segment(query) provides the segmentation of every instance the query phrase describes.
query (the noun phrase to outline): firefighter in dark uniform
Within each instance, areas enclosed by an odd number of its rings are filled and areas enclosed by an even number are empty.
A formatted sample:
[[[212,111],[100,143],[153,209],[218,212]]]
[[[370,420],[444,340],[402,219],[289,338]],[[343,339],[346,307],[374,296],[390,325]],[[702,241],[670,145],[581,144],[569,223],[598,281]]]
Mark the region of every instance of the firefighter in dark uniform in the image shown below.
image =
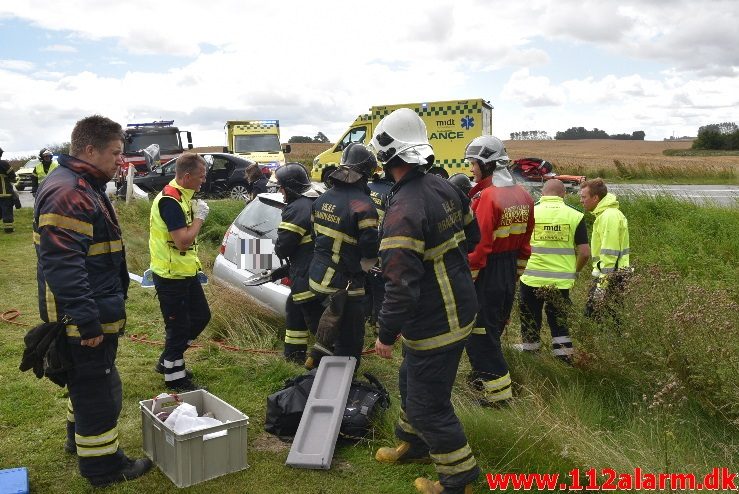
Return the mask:
[[[14,213],[13,209],[15,204],[13,183],[15,180],[15,174],[11,169],[8,161],[0,159],[0,211],[2,217],[3,229],[5,233],[13,233],[14,229]],[[0,158],[2,157],[3,151],[0,147]]]
[[[510,316],[518,279],[523,272],[531,252],[530,240],[534,225],[534,203],[529,193],[515,183],[507,168],[509,159],[502,142],[493,136],[480,136],[471,141],[465,152],[465,157],[472,166],[472,170],[477,183],[470,192],[472,207],[480,229],[481,241],[469,256],[469,260],[480,306],[477,323],[467,343],[467,351],[472,369],[468,381],[479,393],[479,403],[486,406],[499,405],[512,397],[510,372],[502,351],[500,338]]]
[[[384,295],[384,284],[379,265],[368,272],[366,278],[366,291],[364,312],[365,316],[373,326],[377,324],[377,319]],[[382,222],[385,212],[385,206],[388,195],[394,183],[391,178],[383,173],[381,174],[375,173],[368,185],[370,192],[370,197],[375,205],[378,213],[379,221]]]
[[[365,327],[363,313],[362,300],[365,293],[365,273],[376,265],[378,252],[378,215],[367,186],[367,181],[378,165],[373,154],[363,144],[353,143],[343,150],[340,167],[330,175],[334,186],[314,201],[312,211],[314,242],[314,255],[309,272],[309,286],[312,291],[324,298],[340,289],[347,289],[348,295],[344,308],[340,331],[333,349],[333,356],[354,356],[357,360],[357,368],[362,353]]]
[[[421,493],[472,493],[472,484],[481,472],[451,402],[451,392],[465,343],[473,327],[478,309],[474,286],[467,261],[468,252],[479,241],[479,233],[469,206],[468,198],[443,178],[425,172],[433,163],[433,149],[429,146],[424,122],[411,109],[399,109],[384,118],[377,127],[372,142],[385,169],[397,180],[390,193],[381,232],[380,251],[386,292],[379,318],[379,335],[374,347],[379,356],[390,359],[393,345],[399,335],[403,335],[403,360],[399,373],[399,387],[401,395],[401,414],[395,428],[396,437],[401,441],[397,448],[381,447],[376,454],[377,461],[390,464],[433,461],[440,479],[435,483],[424,477],[416,479],[415,486]]]
[[[271,184],[278,185],[287,205],[282,209],[282,220],[278,227],[278,236],[275,246],[275,253],[279,258],[288,262],[289,268],[288,274],[291,282],[291,292],[286,302],[286,325],[284,355],[286,359],[301,364],[305,363],[309,331],[314,334],[324,308],[319,297],[309,289],[308,272],[313,256],[314,245],[312,236],[311,215],[313,202],[319,195],[312,185],[304,167],[298,163],[289,163],[275,170]],[[273,274],[273,281],[285,275],[277,273],[285,272],[278,268]]]
[[[43,148],[38,154],[40,162],[35,166],[31,175],[32,185],[32,194],[35,195],[39,186],[51,172],[59,166],[58,162],[53,159],[53,154],[48,148]]]
[[[120,450],[117,423],[122,404],[122,385],[115,363],[119,337],[126,322],[125,302],[129,280],[120,228],[115,211],[105,193],[106,184],[113,176],[121,162],[124,136],[120,125],[104,117],[96,115],[78,121],[71,135],[71,156],[62,155],[59,169],[39,186],[34,211],[34,240],[38,261],[37,274],[40,316],[46,322],[65,322],[69,354],[74,366],[66,376],[69,394],[66,451],[77,453],[81,475],[94,485],[101,486],[138,477],[150,469],[151,461],[147,459],[131,460]]]

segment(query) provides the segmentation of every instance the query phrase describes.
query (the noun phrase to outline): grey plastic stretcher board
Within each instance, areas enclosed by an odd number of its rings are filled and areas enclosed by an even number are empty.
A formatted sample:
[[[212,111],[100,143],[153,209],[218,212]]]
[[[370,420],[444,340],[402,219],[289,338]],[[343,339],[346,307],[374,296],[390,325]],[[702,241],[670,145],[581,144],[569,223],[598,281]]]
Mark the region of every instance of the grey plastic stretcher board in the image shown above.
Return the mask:
[[[330,469],[331,463],[353,376],[356,361],[355,357],[322,357],[307,402],[285,465],[299,468],[318,469]]]

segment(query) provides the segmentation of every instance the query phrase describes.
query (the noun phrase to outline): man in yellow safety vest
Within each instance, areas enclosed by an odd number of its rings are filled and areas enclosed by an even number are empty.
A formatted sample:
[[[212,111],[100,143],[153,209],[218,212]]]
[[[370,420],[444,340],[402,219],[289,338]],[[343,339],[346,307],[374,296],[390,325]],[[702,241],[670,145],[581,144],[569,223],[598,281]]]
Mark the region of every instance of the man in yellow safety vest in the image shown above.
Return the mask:
[[[201,265],[198,256],[197,237],[210,209],[204,200],[193,200],[193,196],[206,180],[206,163],[200,155],[186,152],[176,159],[175,177],[153,200],[150,215],[150,234],[149,245],[153,278],[165,324],[166,337],[164,350],[154,370],[164,374],[165,384],[168,388],[179,391],[189,391],[195,389],[190,371],[185,368],[184,353],[206,326],[211,316],[207,300],[200,282]]]
[[[560,180],[551,179],[543,186],[541,198],[534,207],[535,225],[531,240],[531,255],[520,281],[520,304],[522,344],[515,346],[519,350],[535,352],[541,348],[540,332],[542,321],[542,308],[546,314],[552,337],[552,352],[558,358],[569,363],[573,352],[573,347],[567,324],[567,310],[570,304],[569,291],[574,285],[577,275],[586,263],[590,254],[587,231],[583,213],[564,202],[565,186]]]
[[[615,195],[608,192],[606,185],[602,179],[598,178],[582,183],[579,197],[584,207],[595,215],[591,240],[591,249],[593,265],[592,274],[593,279],[586,307],[586,315],[598,319],[607,314],[618,323],[619,317],[618,304],[625,280],[623,275],[631,272],[629,234],[627,219],[620,210],[618,201]]]

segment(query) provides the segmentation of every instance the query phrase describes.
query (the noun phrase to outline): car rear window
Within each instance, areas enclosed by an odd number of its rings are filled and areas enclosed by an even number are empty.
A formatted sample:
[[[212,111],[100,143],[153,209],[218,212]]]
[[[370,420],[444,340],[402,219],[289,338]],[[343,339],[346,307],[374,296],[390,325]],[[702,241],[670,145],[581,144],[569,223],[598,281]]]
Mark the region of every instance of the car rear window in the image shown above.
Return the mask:
[[[260,197],[258,197],[249,203],[239,215],[234,222],[237,227],[253,235],[264,238],[269,238],[276,242],[277,238],[277,229],[281,220],[282,204]]]

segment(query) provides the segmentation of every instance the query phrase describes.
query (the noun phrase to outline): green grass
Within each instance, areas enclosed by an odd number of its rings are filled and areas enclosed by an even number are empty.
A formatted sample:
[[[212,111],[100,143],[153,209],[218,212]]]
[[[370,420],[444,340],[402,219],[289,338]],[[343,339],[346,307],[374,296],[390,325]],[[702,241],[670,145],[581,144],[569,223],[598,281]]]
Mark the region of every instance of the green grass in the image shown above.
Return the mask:
[[[734,266],[739,255],[739,216],[737,210],[695,206],[665,198],[635,198],[622,202],[631,230],[632,258],[638,272],[623,297],[626,308],[621,332],[609,324],[598,326],[580,316],[587,288],[587,275],[583,274],[573,293],[572,331],[580,356],[575,368],[563,366],[545,353],[536,357],[507,352],[517,397],[511,406],[497,410],[477,408],[463,382],[469,367],[464,357],[453,399],[483,472],[565,472],[573,468],[608,467],[624,472],[637,466],[652,472],[683,471],[702,474],[719,465],[739,471],[739,320],[739,274]],[[250,416],[248,459],[251,468],[192,487],[188,492],[308,493],[413,492],[412,481],[418,475],[434,476],[433,467],[425,465],[386,467],[372,460],[375,448],[393,443],[392,426],[398,410],[397,371],[401,356],[397,350],[391,363],[371,356],[363,360],[362,369],[373,373],[392,390],[393,408],[379,420],[374,437],[356,444],[339,443],[331,471],[308,471],[284,467],[288,447],[263,432],[266,396],[302,369],[271,355],[226,351],[206,340],[217,339],[246,348],[279,349],[284,322],[237,294],[213,283],[205,287],[214,318],[201,339],[205,346],[187,352],[188,365],[209,390]],[[28,466],[33,492],[72,493],[92,491],[77,472],[76,458],[63,453],[65,390],[18,370],[25,328],[0,322],[0,468]],[[21,311],[20,323],[37,324],[35,255],[31,241],[30,210],[24,209],[16,216],[17,233],[0,236],[0,312],[14,307]],[[117,362],[124,382],[124,404],[120,422],[122,446],[129,455],[142,455],[138,401],[153,397],[162,390],[161,377],[151,369],[161,349],[122,338]],[[148,204],[118,205],[126,241],[130,270],[140,274],[147,265]],[[164,328],[154,292],[133,284],[128,298],[128,332],[161,341]],[[209,271],[224,230],[243,205],[230,201],[212,201],[201,249],[203,263]],[[109,488],[109,492],[179,492],[157,468],[139,480]],[[519,341],[516,308],[504,343]],[[489,492],[481,477],[475,492]]]
[[[717,150],[695,149],[663,149],[663,154],[667,156],[735,156],[739,156],[739,150]]]

